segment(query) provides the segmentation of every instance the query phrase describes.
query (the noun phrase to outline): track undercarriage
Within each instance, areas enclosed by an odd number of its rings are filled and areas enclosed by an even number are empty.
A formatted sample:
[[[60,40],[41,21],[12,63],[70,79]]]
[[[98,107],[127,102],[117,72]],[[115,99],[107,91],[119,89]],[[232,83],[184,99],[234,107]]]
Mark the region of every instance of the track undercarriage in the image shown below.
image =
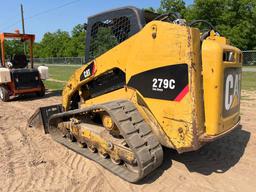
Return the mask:
[[[96,105],[88,108],[69,111],[52,115],[49,121],[49,126],[47,131],[52,137],[56,141],[70,149],[98,163],[115,174],[130,182],[136,182],[143,178],[161,165],[163,158],[163,154],[162,147],[153,134],[150,127],[146,123],[134,105],[128,101],[115,101],[107,103]]]

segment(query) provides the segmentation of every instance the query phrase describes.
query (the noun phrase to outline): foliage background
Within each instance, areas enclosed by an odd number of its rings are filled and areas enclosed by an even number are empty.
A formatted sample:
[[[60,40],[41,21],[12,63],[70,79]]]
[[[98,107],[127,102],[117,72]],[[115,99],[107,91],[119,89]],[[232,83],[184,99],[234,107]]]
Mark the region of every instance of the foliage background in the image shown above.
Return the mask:
[[[159,8],[156,9],[152,8],[146,8],[159,13],[178,12],[189,22],[196,19],[202,19],[210,21],[222,35],[228,37],[233,45],[243,50],[249,50],[256,49],[256,0],[194,0],[193,4],[187,6],[183,0],[161,0],[161,4]],[[35,44],[34,55],[36,57],[44,58],[51,57],[75,57],[79,56],[83,57],[85,53],[85,38],[86,32],[84,29],[82,24],[77,24],[70,33],[66,31],[59,30],[53,33],[49,32],[45,33],[41,41]],[[15,46],[15,42],[8,42],[6,44],[8,55],[22,50],[22,46]],[[101,41],[101,45],[104,46]]]
[[[196,19],[202,19],[211,22],[222,35],[228,37],[233,45],[243,50],[249,50],[256,49],[256,0],[194,0],[194,3],[192,5],[186,6],[184,0],[161,0],[161,5],[159,9],[155,10],[160,13],[173,12],[180,12],[183,17],[189,22]],[[155,9],[150,8],[151,10]]]

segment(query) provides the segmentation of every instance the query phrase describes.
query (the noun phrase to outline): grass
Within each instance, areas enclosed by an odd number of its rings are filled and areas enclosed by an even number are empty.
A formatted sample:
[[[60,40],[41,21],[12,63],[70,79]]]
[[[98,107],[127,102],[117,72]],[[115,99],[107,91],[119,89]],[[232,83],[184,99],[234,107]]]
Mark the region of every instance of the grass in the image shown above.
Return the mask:
[[[245,90],[256,90],[256,73],[254,72],[243,72],[242,79],[242,89]]]
[[[68,81],[70,77],[74,72],[75,70],[79,68],[79,66],[69,66],[65,67],[61,66],[48,66],[49,68],[49,74],[50,78],[62,81]]]
[[[47,80],[44,82],[44,84],[47,89],[54,90],[63,90],[63,88],[65,85],[65,83],[56,82]]]
[[[80,67],[82,66],[61,66],[53,65],[55,66],[48,65],[47,66],[49,69],[49,77],[50,79],[45,81],[44,83],[46,88],[52,90],[62,90],[65,85],[65,82],[67,82],[72,74],[74,73],[74,71]],[[59,81],[61,82],[58,82]]]
[[[256,68],[256,65],[244,65],[243,68]]]

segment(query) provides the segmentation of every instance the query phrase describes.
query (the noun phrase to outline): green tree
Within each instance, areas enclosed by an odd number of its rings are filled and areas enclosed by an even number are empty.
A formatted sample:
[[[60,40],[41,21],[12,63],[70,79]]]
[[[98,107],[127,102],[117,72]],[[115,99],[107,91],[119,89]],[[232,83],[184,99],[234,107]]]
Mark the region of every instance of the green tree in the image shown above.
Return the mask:
[[[161,0],[160,7],[157,11],[159,13],[166,13],[177,12],[181,14],[183,17],[186,13],[186,5],[184,1],[182,0]]]
[[[24,46],[23,42],[22,42],[15,40],[5,40],[5,47],[4,45],[5,51],[5,58],[9,59],[9,60],[16,54],[24,54]]]
[[[68,32],[59,30],[53,33],[47,32],[49,33],[45,33],[41,41],[42,42],[36,43],[34,45],[34,56],[37,57],[41,57],[45,58],[50,57],[75,57],[79,56],[83,57],[85,54],[85,39],[86,33],[84,29],[83,25],[79,24],[74,27],[70,35]]]
[[[36,42],[34,44],[33,51],[34,57],[37,58],[41,57],[41,44]]]
[[[180,12],[183,17],[189,22],[196,19],[202,19],[211,22],[222,35],[230,39],[231,43],[239,48],[244,50],[249,49],[255,49],[256,47],[256,0],[194,0],[194,3],[192,5],[186,6],[183,0],[161,0],[161,4],[159,9],[157,9],[157,12],[161,13],[176,12]]]
[[[243,50],[256,48],[256,35],[255,31],[256,27],[256,19],[255,15],[256,11],[256,0],[195,0],[193,5],[188,8],[187,15],[188,20],[198,19],[202,19],[210,21],[217,29],[220,33],[230,39],[231,43]]]
[[[227,0],[195,0],[193,4],[187,8],[187,10],[186,19],[190,21],[196,19],[201,19],[209,21],[215,26],[222,21],[220,21],[220,16],[222,13],[225,7],[225,1]]]
[[[40,55],[40,57],[65,57],[72,56],[71,52],[70,51],[70,44],[71,38],[68,32],[59,30],[57,32],[53,33],[49,33],[49,32],[44,35],[42,40],[39,46],[38,44],[35,48],[36,53]]]
[[[70,44],[71,48],[72,56],[77,56],[81,57],[85,55],[85,41],[86,33],[83,25],[81,24],[77,24],[73,29],[71,33],[72,36],[71,45]]]

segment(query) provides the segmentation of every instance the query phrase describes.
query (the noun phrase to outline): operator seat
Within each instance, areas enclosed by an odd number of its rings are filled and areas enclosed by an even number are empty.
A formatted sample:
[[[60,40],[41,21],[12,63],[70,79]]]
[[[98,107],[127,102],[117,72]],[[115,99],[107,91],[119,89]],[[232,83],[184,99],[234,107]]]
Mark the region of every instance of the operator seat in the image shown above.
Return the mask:
[[[21,68],[26,68],[28,65],[28,61],[26,55],[22,54],[16,54],[11,62],[12,62],[12,66],[13,64],[12,68],[16,69]]]

